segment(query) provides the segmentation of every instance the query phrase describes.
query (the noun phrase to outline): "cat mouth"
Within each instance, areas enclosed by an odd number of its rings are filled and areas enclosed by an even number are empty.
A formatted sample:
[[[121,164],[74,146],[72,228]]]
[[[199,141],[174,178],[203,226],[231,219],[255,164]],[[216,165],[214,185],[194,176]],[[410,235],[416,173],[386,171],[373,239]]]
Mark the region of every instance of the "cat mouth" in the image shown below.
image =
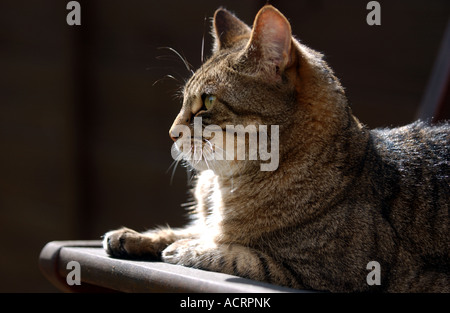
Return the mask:
[[[229,160],[224,149],[217,144],[206,138],[193,138],[183,141],[181,138],[172,145],[172,156],[176,162],[183,161],[187,165],[198,171],[211,170],[216,173],[229,173],[233,172],[232,165],[237,161],[233,159]]]
[[[237,167],[242,169],[250,163],[255,165],[259,164],[261,171],[273,171],[278,168],[279,160],[279,125],[270,125],[270,137],[267,130],[269,126],[260,124],[258,129],[255,125],[249,125],[245,127],[242,125],[227,125],[225,131],[218,126],[210,125],[204,128],[198,128],[196,132],[194,124],[194,136],[191,136],[192,132],[190,128],[184,125],[176,125],[171,131],[176,139],[172,147],[172,156],[174,160],[178,162],[182,160],[195,169],[200,170],[210,169],[214,171],[219,167],[221,172],[224,166],[229,167]],[[202,125],[200,120],[195,121],[198,125]]]
[[[186,145],[181,145],[180,150],[183,155],[184,160],[188,161],[192,166],[196,167],[200,162],[204,162],[208,166],[209,162],[212,162],[226,159],[218,152],[224,152],[224,150],[220,148],[215,144],[213,144],[210,140],[205,138],[199,139],[194,138],[191,142],[189,146],[188,150],[186,150]]]

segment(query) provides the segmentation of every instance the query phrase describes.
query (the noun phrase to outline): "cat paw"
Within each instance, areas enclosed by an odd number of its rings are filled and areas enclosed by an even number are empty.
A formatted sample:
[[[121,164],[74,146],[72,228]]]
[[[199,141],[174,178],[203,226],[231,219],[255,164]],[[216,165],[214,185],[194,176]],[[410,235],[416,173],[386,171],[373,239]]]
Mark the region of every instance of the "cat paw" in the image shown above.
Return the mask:
[[[186,266],[188,267],[205,268],[207,264],[203,264],[208,261],[208,257],[214,250],[214,244],[208,244],[200,240],[194,239],[183,239],[175,242],[170,245],[162,251],[161,257],[163,261],[168,263]]]
[[[133,258],[156,257],[158,253],[155,248],[151,238],[133,230],[127,228],[123,228],[118,230],[108,232],[104,236],[103,243],[103,247],[110,256],[121,258]]]

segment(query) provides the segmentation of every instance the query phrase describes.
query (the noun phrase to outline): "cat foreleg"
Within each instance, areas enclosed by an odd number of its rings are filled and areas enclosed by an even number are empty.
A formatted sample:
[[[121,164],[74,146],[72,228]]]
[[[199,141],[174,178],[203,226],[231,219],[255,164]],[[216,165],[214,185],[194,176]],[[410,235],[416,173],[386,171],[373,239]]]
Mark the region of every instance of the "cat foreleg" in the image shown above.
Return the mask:
[[[211,241],[199,239],[182,239],[175,242],[167,247],[162,253],[162,260],[169,263],[229,274],[260,281],[298,288],[302,288],[294,274],[289,271],[267,254],[238,244],[218,245]]]
[[[159,258],[162,251],[169,245],[178,240],[185,238],[190,238],[195,237],[195,233],[194,229],[187,228],[183,229],[173,229],[168,227],[151,230],[143,233],[137,232],[131,229],[123,228],[105,233],[103,241],[103,246],[107,253],[112,256],[122,258]]]

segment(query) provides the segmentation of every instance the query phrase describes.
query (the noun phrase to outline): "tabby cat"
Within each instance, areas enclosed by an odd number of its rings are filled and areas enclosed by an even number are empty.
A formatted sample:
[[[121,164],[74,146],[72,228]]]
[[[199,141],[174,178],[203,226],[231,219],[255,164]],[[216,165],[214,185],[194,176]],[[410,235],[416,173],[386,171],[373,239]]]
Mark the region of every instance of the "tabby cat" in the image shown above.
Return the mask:
[[[420,121],[400,128],[369,130],[353,116],[342,86],[319,53],[307,47],[292,37],[290,23],[274,6],[266,5],[258,13],[251,28],[225,9],[220,8],[214,13],[213,32],[215,40],[212,56],[197,70],[184,87],[182,108],[169,132],[180,154],[196,171],[196,185],[193,191],[196,203],[192,209],[192,222],[184,228],[176,229],[165,227],[141,233],[125,228],[109,232],[104,237],[103,245],[109,255],[121,258],[160,258],[165,262],[236,275],[260,281],[296,288],[337,292],[374,291],[397,292],[450,292],[449,267],[448,215],[450,203],[450,124],[430,126]],[[260,167],[261,160],[206,160],[206,152],[198,161],[192,158],[193,150],[182,150],[181,142],[193,147],[200,142],[207,152],[212,139],[186,136],[175,131],[177,126],[183,125],[192,128],[196,117],[202,117],[202,126],[218,125],[226,136],[226,125],[279,125],[279,163],[276,170],[263,171]],[[368,284],[371,268],[367,266],[372,261],[379,262],[379,283]],[[213,145],[218,149],[227,149],[217,140]]]

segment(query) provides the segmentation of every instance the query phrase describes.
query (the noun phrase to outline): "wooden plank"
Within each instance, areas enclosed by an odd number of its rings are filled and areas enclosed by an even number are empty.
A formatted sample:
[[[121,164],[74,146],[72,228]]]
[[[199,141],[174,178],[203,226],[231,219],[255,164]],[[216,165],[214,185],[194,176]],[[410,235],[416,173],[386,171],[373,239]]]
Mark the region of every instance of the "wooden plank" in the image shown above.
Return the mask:
[[[235,276],[158,262],[127,260],[112,258],[107,255],[101,246],[101,241],[57,241],[48,243],[42,250],[39,260],[41,270],[49,281],[62,291],[69,292],[117,291],[124,292],[174,292],[243,293],[278,293],[307,292],[259,282]],[[80,265],[80,285],[69,286],[66,281],[66,277],[71,270],[66,268],[70,261],[77,261]]]

